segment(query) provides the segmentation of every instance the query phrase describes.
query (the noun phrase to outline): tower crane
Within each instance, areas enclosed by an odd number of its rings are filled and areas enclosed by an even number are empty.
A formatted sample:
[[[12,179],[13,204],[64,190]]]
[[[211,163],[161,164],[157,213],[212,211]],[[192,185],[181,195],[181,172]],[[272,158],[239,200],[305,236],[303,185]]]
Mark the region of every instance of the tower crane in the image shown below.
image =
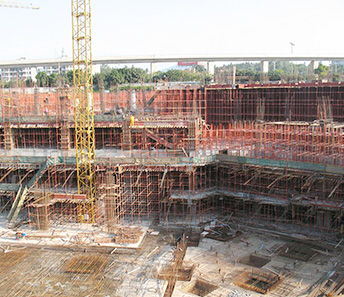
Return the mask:
[[[19,8],[37,9],[41,9],[39,8],[41,7],[35,6],[34,7],[32,3],[28,3],[28,4],[23,2],[9,1],[0,0],[0,7],[4,7]]]
[[[95,223],[95,205],[96,201],[95,194],[95,171],[94,167],[95,155],[95,138],[94,121],[93,98],[92,58],[91,41],[91,9],[90,0],[72,0],[72,28],[73,50],[73,69],[75,124],[75,135],[76,155],[78,194],[86,193],[86,203],[79,205],[78,216],[79,222],[91,223]]]
[[[79,222],[95,223],[95,172],[94,168],[95,154],[95,135],[94,126],[93,93],[92,61],[91,38],[91,9],[90,0],[72,0],[72,28],[73,50],[73,72],[74,94],[75,132],[76,154],[78,193],[86,193],[87,198],[85,203],[79,206],[78,213]],[[6,7],[23,8],[40,9],[38,7],[20,2],[0,0],[0,6]]]

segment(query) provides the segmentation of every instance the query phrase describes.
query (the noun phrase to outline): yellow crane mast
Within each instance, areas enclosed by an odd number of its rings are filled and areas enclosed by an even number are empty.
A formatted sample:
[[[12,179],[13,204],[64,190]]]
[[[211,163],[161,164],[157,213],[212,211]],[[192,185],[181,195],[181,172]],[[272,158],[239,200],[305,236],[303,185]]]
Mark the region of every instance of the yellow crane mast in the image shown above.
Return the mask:
[[[75,123],[75,135],[76,155],[78,194],[86,193],[87,199],[85,203],[79,207],[79,222],[91,223],[95,223],[95,174],[94,170],[95,152],[94,110],[93,109],[93,89],[92,66],[91,33],[91,9],[90,0],[72,0],[72,23],[73,53],[73,71],[74,93]]]

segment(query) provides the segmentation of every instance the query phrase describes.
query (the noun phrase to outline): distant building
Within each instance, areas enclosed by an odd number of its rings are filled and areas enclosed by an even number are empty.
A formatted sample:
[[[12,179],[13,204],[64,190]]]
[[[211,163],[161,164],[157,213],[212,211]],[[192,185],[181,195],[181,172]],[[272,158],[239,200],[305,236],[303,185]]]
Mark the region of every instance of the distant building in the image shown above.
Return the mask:
[[[56,66],[52,66],[32,67],[22,67],[8,68],[4,68],[0,69],[0,79],[7,82],[12,80],[23,79],[25,80],[31,78],[34,82],[36,79],[36,75],[40,72],[45,72],[49,75],[53,73],[65,73],[71,70],[73,70],[73,66],[72,65],[64,66],[60,66],[60,68],[57,64]]]

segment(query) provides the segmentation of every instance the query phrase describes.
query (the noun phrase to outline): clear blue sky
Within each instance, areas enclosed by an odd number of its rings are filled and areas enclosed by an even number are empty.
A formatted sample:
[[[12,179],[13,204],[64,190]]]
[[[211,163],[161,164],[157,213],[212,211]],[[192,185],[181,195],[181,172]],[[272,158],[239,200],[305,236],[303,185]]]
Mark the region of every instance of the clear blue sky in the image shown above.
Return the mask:
[[[243,1],[221,0],[175,0],[171,1],[161,0],[92,0],[92,22],[93,56],[125,55],[200,54],[274,53],[278,54],[290,53],[290,41],[295,42],[294,53],[319,53],[344,54],[344,40],[341,35],[344,24],[344,0],[320,0],[247,0]],[[21,9],[0,7],[0,60],[15,59],[22,57],[29,59],[46,58],[54,58],[60,56],[63,47],[66,54],[71,58],[71,0],[26,0],[40,6],[40,10]]]

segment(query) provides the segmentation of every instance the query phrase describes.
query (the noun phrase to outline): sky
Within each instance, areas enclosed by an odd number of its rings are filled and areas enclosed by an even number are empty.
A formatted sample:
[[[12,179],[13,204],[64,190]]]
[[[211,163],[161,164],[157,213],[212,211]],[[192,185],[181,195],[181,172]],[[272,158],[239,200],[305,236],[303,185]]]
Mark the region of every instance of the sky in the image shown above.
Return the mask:
[[[93,57],[114,56],[150,55],[235,54],[289,54],[291,50],[290,41],[295,44],[293,50],[294,54],[344,54],[344,39],[341,34],[344,23],[344,0],[287,0],[247,0],[243,1],[221,0],[110,0],[92,0],[91,4],[92,16],[92,47]],[[28,0],[25,2],[40,6],[39,10],[0,7],[0,60],[14,60],[23,57],[27,59],[54,58],[60,57],[64,48],[64,55],[72,56],[71,0]]]

